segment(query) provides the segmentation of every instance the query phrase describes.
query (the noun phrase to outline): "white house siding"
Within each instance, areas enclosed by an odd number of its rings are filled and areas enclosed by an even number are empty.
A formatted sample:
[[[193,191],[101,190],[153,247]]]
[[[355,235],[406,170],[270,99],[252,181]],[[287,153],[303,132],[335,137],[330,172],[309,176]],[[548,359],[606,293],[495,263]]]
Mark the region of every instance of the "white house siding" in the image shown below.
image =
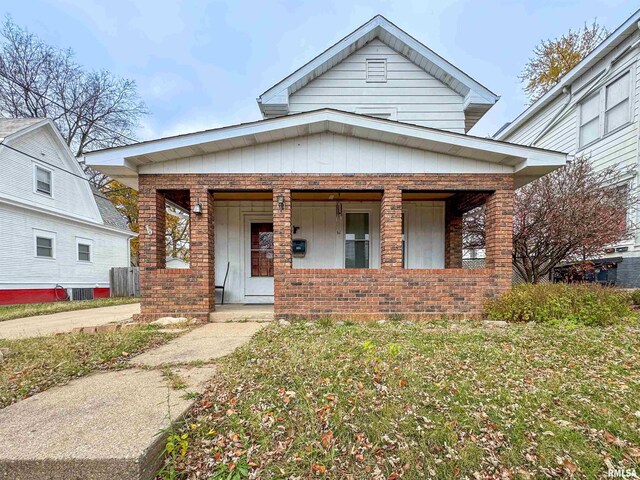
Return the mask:
[[[300,228],[291,238],[307,240],[307,253],[305,257],[293,257],[293,268],[344,268],[344,214],[353,211],[365,211],[370,213],[370,268],[380,268],[380,202],[343,202],[343,219],[336,217],[336,202],[293,202],[292,208],[292,225]],[[225,303],[244,303],[245,254],[247,247],[246,217],[264,216],[265,220],[272,218],[272,203],[267,201],[217,201],[214,208],[215,228],[215,283],[222,286],[228,262],[230,268],[225,290]],[[407,268],[444,268],[444,201],[431,202],[404,202],[407,242]],[[216,300],[220,302],[220,291]]]
[[[0,146],[0,163],[2,170],[0,177],[0,197],[63,214],[99,223],[102,221],[88,183],[66,172],[70,171],[76,174],[82,174],[81,170],[75,165],[76,161],[70,154],[66,155],[46,126],[11,140],[5,140],[9,145],[42,161],[42,163],[8,148]],[[34,192],[34,167],[35,163],[52,171],[52,197]],[[51,167],[47,164],[52,164],[60,168]]]
[[[138,168],[140,174],[203,173],[481,173],[485,174],[498,173],[513,174],[513,169],[509,166],[400,146],[326,132],[317,134],[203,155],[143,165]]]
[[[597,170],[615,166],[623,171],[637,170],[640,160],[638,146],[640,139],[639,118],[640,86],[640,49],[636,47],[628,50],[613,65],[610,72],[607,76],[608,80],[605,84],[628,71],[631,72],[631,121],[628,125],[581,149],[579,145],[579,104],[574,98],[564,113],[559,117],[559,121],[545,133],[540,136],[556,113],[562,108],[566,101],[565,94],[560,96],[517,129],[500,139],[510,142],[566,152],[571,155],[588,157]],[[597,81],[598,74],[607,68],[612,59],[640,39],[640,32],[635,32],[605,58],[574,82],[572,88],[578,99]],[[616,252],[610,255],[634,258],[640,257],[640,236],[621,245],[629,247],[629,252],[623,253]],[[640,286],[640,262],[632,267],[639,272],[633,275],[638,279],[627,286]],[[629,178],[632,187],[640,191],[637,173]],[[628,270],[633,262],[628,260],[622,264]],[[618,278],[625,278],[619,272]]]
[[[128,266],[128,239],[124,233],[113,233],[106,230],[55,217],[45,213],[35,212],[19,207],[0,203],[0,245],[0,289],[26,289],[53,288],[58,283],[66,288],[79,287],[109,287],[109,271],[110,267]],[[34,229],[55,234],[55,259],[37,258],[35,254],[35,240]],[[76,237],[92,240],[92,262],[78,262]]]
[[[379,109],[396,109],[396,115],[392,115],[392,119],[404,122],[463,133],[465,129],[465,117],[463,109],[464,98],[459,94],[403,56],[379,40],[375,39],[293,94],[289,100],[289,113],[296,113],[325,108],[331,108],[358,113],[375,113]],[[366,59],[387,59],[387,81],[379,83],[366,82]]]

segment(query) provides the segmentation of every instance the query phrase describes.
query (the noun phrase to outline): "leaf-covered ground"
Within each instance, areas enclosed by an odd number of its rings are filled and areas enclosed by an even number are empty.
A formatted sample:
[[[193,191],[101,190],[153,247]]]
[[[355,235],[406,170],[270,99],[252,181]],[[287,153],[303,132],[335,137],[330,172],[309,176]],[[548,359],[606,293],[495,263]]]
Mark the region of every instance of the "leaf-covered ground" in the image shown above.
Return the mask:
[[[186,441],[184,456],[176,453],[168,458],[166,470],[181,478],[318,478],[354,479],[483,478],[606,478],[609,468],[635,468],[640,475],[640,333],[630,328],[566,328],[525,325],[491,328],[466,324],[412,324],[393,322],[384,324],[271,326],[257,335],[252,342],[223,360],[218,376],[177,433]]]

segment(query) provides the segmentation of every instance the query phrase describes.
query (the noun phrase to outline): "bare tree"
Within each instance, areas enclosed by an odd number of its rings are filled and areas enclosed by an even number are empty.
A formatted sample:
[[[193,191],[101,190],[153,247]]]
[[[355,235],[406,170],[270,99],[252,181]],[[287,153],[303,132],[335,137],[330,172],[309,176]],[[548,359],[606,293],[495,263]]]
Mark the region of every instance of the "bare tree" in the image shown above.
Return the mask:
[[[16,25],[7,17],[0,31],[0,115],[8,117],[46,117],[52,119],[77,157],[86,151],[126,144],[131,140],[142,116],[147,113],[145,105],[139,98],[134,80],[117,77],[105,70],[99,71],[87,71],[75,62],[73,50],[61,50],[48,45],[36,36]],[[97,176],[98,183],[106,181],[103,177]]]
[[[565,167],[541,178],[518,190],[515,195],[513,253],[514,268],[526,282],[536,283],[548,274],[553,267],[564,261],[584,262],[604,253],[607,247],[630,237],[635,233],[635,225],[632,219],[637,207],[637,198],[623,181],[624,170],[615,166],[596,172],[586,157],[578,157]]]

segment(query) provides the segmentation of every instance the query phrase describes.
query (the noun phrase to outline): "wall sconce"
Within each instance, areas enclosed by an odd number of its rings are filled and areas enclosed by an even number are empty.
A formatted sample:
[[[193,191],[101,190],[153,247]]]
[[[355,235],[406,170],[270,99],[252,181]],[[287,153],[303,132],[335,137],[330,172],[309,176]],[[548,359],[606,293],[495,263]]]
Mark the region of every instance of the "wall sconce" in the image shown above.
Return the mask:
[[[202,214],[202,205],[198,200],[193,208],[193,213],[197,214],[198,215]]]
[[[278,194],[276,198],[278,207],[279,210],[283,210],[285,205],[284,195],[280,194]]]

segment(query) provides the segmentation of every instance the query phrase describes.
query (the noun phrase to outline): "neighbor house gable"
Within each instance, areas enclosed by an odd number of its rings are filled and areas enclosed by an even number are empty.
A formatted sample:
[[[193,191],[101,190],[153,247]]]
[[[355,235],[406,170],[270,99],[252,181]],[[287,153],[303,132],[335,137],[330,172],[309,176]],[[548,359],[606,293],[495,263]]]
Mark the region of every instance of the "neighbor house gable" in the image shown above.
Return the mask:
[[[499,98],[485,87],[435,53],[427,47],[383,17],[378,15],[365,24],[262,94],[257,100],[264,118],[288,114],[292,112],[290,98],[311,82],[343,62],[355,53],[373,42],[377,45],[383,44],[400,56],[443,83],[463,98],[462,109],[465,116],[464,127],[465,131],[469,130]],[[384,74],[384,66],[374,65],[370,73],[364,70],[355,74],[362,79],[369,79],[372,84]],[[344,108],[355,113],[355,108]],[[319,104],[316,108],[329,107]]]

